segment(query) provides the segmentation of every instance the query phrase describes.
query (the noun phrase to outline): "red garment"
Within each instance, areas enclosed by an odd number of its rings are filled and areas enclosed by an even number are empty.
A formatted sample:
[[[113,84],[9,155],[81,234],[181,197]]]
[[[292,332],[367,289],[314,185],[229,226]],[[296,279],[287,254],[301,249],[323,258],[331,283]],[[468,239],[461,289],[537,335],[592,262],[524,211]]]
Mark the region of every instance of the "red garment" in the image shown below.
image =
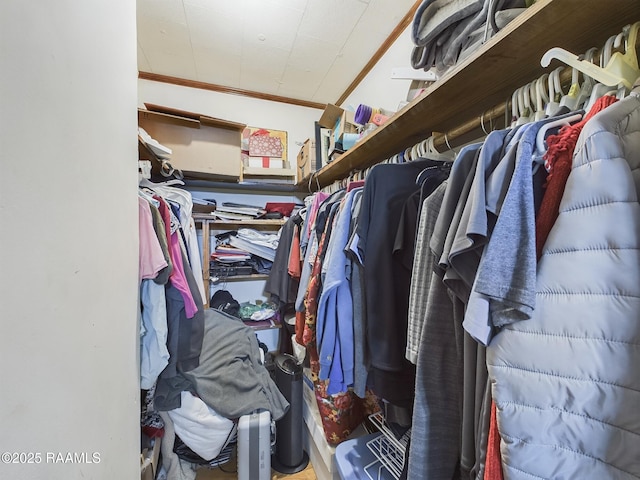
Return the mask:
[[[296,311],[295,316],[295,340],[299,345],[304,346],[303,336],[305,325],[305,312],[300,312]]]
[[[539,260],[545,242],[559,214],[559,207],[564,191],[566,183],[572,167],[572,157],[579,136],[586,122],[603,109],[617,101],[616,97],[604,96],[597,100],[587,115],[581,121],[576,124],[563,127],[557,135],[552,135],[547,138],[548,149],[544,157],[545,163],[550,166],[550,170],[545,187],[546,188],[536,220],[536,253]]]
[[[485,463],[484,480],[503,480],[503,474],[501,461],[500,448],[501,437],[500,436],[497,428],[496,417],[496,407],[494,402],[492,401],[491,405],[490,426],[488,438],[487,450]]]
[[[302,345],[306,346],[310,361],[310,367],[312,372],[317,375],[319,371],[319,359],[316,342],[316,318],[318,307],[321,283],[322,253],[324,252],[326,240],[326,232],[324,232],[320,239],[316,256],[313,266],[309,283],[304,297],[305,315],[305,325],[303,331],[303,340]]]
[[[293,237],[289,257],[288,269],[288,273],[291,277],[296,279],[300,279],[301,275],[302,263],[300,252],[300,228],[297,224],[294,228]]]

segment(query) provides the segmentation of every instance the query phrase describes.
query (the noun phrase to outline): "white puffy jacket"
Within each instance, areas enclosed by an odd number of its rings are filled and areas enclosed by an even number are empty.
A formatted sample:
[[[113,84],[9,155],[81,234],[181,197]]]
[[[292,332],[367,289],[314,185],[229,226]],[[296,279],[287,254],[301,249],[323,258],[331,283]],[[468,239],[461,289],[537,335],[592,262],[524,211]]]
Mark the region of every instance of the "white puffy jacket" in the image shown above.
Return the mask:
[[[505,479],[611,480],[640,478],[640,203],[640,99],[633,94],[597,114],[583,129],[575,150],[572,168],[560,207],[560,214],[548,238],[538,265],[536,305],[532,319],[508,325],[495,337],[487,350],[487,361],[502,439],[501,450]]]

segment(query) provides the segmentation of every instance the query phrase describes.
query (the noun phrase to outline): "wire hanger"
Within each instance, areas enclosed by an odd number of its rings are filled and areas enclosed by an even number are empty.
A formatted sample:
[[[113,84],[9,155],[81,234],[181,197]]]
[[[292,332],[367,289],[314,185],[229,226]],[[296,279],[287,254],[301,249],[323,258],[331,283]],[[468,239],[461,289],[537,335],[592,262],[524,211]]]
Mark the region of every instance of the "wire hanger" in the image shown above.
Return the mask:
[[[445,142],[450,152],[451,151],[454,155],[454,159],[457,155],[457,153],[449,143],[448,134],[449,133],[445,132],[444,137]]]
[[[480,118],[481,126],[482,129],[485,134],[485,135],[489,135],[490,132],[487,132],[484,121],[484,118],[486,111],[483,111]],[[489,120],[489,130],[492,131],[493,131],[492,119],[490,115]]]

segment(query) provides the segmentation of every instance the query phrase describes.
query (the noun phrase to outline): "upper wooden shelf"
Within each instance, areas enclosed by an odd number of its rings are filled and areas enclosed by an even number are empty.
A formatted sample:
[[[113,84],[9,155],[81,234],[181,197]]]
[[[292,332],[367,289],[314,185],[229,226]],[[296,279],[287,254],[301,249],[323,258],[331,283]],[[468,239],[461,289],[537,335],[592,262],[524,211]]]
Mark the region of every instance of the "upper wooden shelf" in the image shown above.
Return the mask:
[[[193,128],[199,128],[199,124],[207,125],[225,129],[242,131],[246,128],[245,124],[234,122],[196,113],[159,105],[148,103],[144,103],[147,111],[165,116],[178,118],[179,119],[187,119],[185,122],[186,126],[193,126]],[[188,119],[193,122],[189,124]]]
[[[544,53],[552,47],[562,47],[578,55],[593,47],[602,47],[608,37],[620,32],[625,25],[640,20],[640,0],[539,0],[514,20],[476,52],[451,70],[441,79],[428,87],[424,93],[394,115],[390,120],[352,148],[316,173],[311,183],[322,187],[347,176],[350,172],[371,166],[427,138],[434,132],[446,132],[467,121],[478,118],[490,108],[509,100],[513,91],[561,64],[555,60],[549,68],[541,68],[540,61]]]
[[[238,281],[266,280],[269,278],[269,274],[249,274],[247,275],[238,275],[215,277],[210,277],[210,282],[213,283],[240,282]]]

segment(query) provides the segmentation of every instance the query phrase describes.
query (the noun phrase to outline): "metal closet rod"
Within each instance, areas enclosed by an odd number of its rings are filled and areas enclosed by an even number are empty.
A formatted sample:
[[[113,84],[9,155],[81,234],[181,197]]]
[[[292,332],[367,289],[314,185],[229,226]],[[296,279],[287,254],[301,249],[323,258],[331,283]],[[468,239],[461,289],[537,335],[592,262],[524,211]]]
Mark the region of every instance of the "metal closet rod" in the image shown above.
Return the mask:
[[[490,131],[491,127],[496,120],[504,119],[506,110],[511,108],[512,94],[511,93],[506,101],[486,110],[479,116],[471,119],[444,133],[438,132],[433,132],[434,144],[435,148],[442,148],[451,150],[453,146],[461,146],[455,141],[468,134],[477,131],[484,135]],[[560,82],[563,88],[570,86],[572,78],[572,67],[565,67],[560,73]],[[349,175],[326,186],[321,189],[318,183],[318,190],[322,190],[341,183],[350,178],[355,174],[365,171],[372,167],[362,170],[353,170]],[[314,176],[317,182],[319,180],[313,174],[309,180],[309,191],[312,191]],[[505,121],[510,124],[510,118]]]
[[[439,147],[450,148],[454,144],[456,140],[465,135],[474,131],[479,130],[483,131],[483,134],[490,131],[490,126],[492,122],[503,119],[508,108],[511,109],[511,93],[508,100],[484,111],[479,117],[475,117],[444,133],[438,132],[434,132],[434,146]],[[572,75],[572,68],[566,67],[560,72],[560,80],[563,87],[570,86]]]

